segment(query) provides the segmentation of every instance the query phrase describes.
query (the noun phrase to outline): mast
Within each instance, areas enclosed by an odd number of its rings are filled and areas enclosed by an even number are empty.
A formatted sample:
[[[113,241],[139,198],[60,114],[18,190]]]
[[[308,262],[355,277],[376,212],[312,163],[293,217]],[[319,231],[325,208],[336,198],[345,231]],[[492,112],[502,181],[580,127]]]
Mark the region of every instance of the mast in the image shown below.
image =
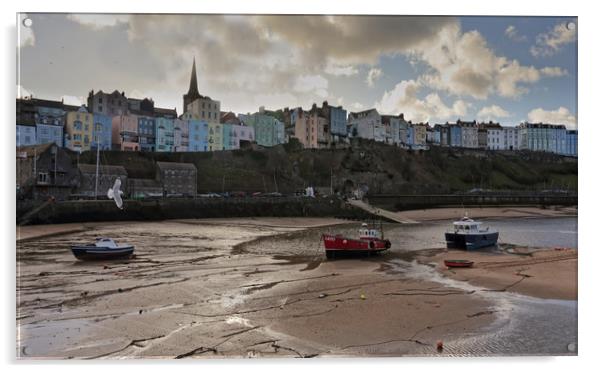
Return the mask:
[[[99,168],[99,153],[100,147],[98,143],[98,141],[96,141],[97,148],[96,165],[95,185],[95,201],[98,197],[98,186]]]

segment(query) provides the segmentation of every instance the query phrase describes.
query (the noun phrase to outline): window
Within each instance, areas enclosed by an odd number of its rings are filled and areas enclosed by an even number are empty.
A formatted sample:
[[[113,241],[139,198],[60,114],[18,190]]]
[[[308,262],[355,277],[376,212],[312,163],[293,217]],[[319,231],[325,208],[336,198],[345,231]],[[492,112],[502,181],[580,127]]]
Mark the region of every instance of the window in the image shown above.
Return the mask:
[[[41,171],[38,175],[38,182],[41,183],[48,183],[49,181],[49,177],[48,173],[42,172]]]

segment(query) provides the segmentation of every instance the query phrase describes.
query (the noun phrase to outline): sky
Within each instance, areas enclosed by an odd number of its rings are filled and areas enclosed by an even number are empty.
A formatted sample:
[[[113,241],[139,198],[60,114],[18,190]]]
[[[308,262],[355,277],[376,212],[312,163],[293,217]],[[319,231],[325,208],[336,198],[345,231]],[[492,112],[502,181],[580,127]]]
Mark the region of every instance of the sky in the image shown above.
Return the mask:
[[[564,124],[571,128],[577,127],[577,19],[568,17],[474,17],[350,16],[172,15],[54,14],[20,14],[18,41],[20,52],[18,80],[20,95],[59,100],[72,104],[85,104],[89,90],[122,91],[129,97],[154,99],[156,106],[182,111],[182,96],[188,89],[193,57],[196,61],[200,94],[220,101],[222,110],[238,113],[256,112],[261,105],[270,109],[301,107],[308,109],[313,103],[339,105],[351,112],[375,108],[382,114],[403,114],[407,120],[434,124],[458,120],[496,121],[504,125],[516,125],[523,121]]]

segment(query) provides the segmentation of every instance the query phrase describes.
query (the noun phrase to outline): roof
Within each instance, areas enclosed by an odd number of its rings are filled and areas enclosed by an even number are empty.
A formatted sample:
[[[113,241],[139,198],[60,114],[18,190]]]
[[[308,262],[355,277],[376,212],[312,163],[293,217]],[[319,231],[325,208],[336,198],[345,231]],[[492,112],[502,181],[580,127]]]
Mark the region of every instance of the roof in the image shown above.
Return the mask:
[[[33,157],[34,154],[38,155],[43,153],[47,151],[54,143],[48,143],[46,144],[42,144],[26,146],[18,147],[16,149],[17,156],[24,153],[27,154],[27,157]]]
[[[123,166],[107,165],[99,165],[99,174],[112,174],[127,175],[127,171]],[[78,169],[83,173],[96,173],[96,164],[79,164]]]
[[[32,103],[36,106],[43,107],[55,108],[62,109],[64,105],[62,101],[57,101],[41,99],[31,98]]]
[[[128,179],[128,184],[132,187],[148,187],[146,188],[152,187],[161,188],[161,186],[159,182],[154,179],[129,178],[131,179]]]
[[[154,113],[157,115],[169,115],[174,117],[175,119],[177,116],[177,111],[174,107],[174,109],[170,109],[154,107]]]
[[[373,111],[377,113],[378,113],[376,109],[375,108],[371,108],[373,109],[370,109],[358,112],[350,112],[349,115],[350,116],[354,118],[358,118],[359,117],[367,114]]]
[[[192,170],[196,171],[197,170],[193,163],[189,163],[167,162],[156,162],[157,166],[160,170],[172,169],[185,170]]]

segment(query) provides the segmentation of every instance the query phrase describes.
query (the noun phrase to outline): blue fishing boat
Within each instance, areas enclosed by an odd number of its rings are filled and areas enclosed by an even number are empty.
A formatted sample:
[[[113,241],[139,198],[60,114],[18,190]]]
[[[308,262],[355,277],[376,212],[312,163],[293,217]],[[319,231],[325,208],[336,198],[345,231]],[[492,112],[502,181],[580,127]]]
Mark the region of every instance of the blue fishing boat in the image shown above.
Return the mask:
[[[126,244],[118,245],[112,238],[97,238],[95,243],[91,244],[77,245],[72,245],[71,248],[73,255],[80,260],[105,260],[129,258],[134,253],[134,246]]]
[[[473,220],[467,217],[465,217],[458,221],[454,222],[452,230],[445,233],[445,237],[448,248],[459,248],[468,250],[481,248],[496,245],[499,236],[499,232],[494,230],[490,230],[489,227],[485,228],[481,228],[481,223]]]

